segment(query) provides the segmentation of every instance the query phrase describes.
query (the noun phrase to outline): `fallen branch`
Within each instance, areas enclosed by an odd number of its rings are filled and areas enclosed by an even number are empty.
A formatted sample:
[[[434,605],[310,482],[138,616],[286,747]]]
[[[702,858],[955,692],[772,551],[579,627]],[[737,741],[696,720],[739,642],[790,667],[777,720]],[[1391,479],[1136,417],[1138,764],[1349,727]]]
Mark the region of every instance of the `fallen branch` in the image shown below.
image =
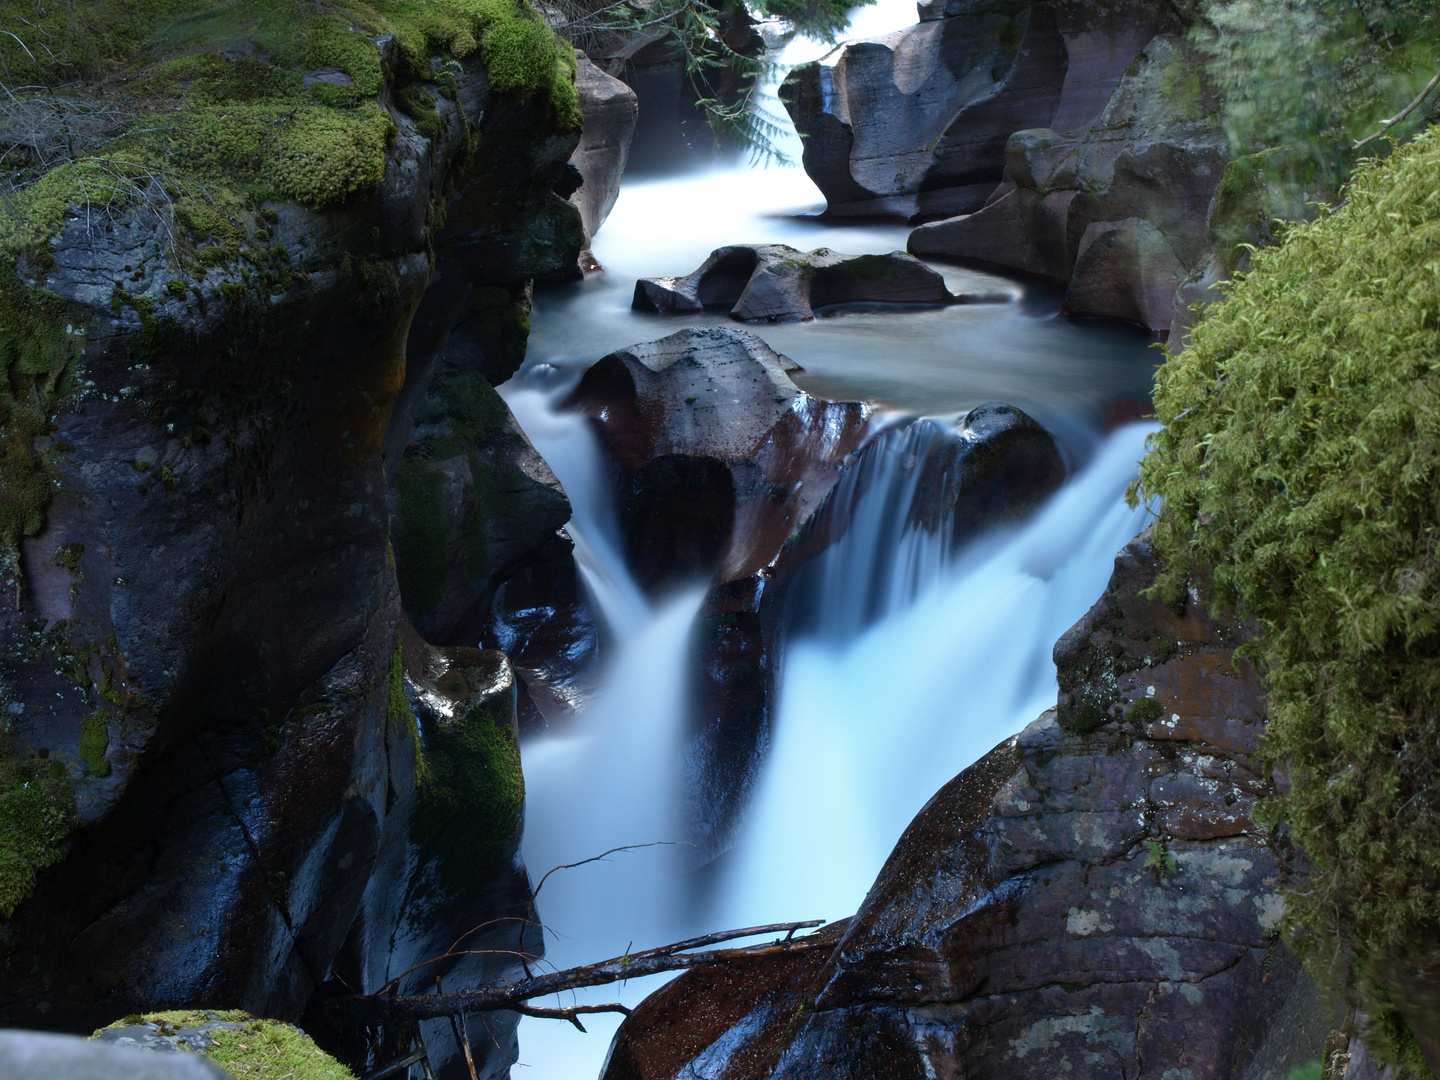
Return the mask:
[[[1396,125],[1402,121],[1422,103],[1440,84],[1440,72],[1437,73],[1416,98],[1399,113],[1393,117],[1383,121],[1380,128],[1368,137],[1353,144],[1352,150],[1359,150],[1371,142],[1379,138]]]
[[[576,1017],[583,1012],[622,1011],[620,1006],[576,1006],[569,1009],[540,1010],[526,1002],[556,993],[738,959],[751,959],[815,948],[822,943],[793,936],[797,930],[819,927],[824,919],[772,924],[713,933],[591,964],[468,991],[404,996],[376,994],[332,999],[323,1006],[336,1024],[375,1025],[424,1020],[475,1012],[510,1010],[568,1020],[580,1027]],[[696,952],[685,951],[703,945],[772,933],[785,933],[784,937],[763,945]]]
[[[628,1007],[618,1003],[551,1008],[522,1005],[513,1006],[511,1010],[525,1016],[569,1020],[581,1033],[586,1033],[586,1029],[578,1018],[580,1014],[619,1013],[628,1016],[631,1011]]]

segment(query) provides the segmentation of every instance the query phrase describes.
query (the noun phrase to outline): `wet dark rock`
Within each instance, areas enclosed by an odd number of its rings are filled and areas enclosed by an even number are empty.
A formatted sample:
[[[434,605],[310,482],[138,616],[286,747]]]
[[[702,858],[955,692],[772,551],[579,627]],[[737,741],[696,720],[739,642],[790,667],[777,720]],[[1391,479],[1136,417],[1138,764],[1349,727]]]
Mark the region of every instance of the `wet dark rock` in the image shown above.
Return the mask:
[[[569,199],[579,208],[588,246],[614,205],[626,166],[638,116],[638,103],[635,93],[623,82],[607,74],[577,50],[577,68],[576,81],[584,123],[580,141],[570,159],[584,179],[582,185]]]
[[[1201,62],[1178,37],[1161,34],[1140,48],[1099,115],[1080,128],[1064,129],[1060,121],[1011,134],[1006,145],[1005,181],[977,212],[921,226],[912,233],[908,247],[916,254],[969,260],[1043,276],[1068,287],[1064,308],[1069,314],[1124,319],[1157,331],[1169,330],[1180,283],[1205,264],[1209,254],[1208,212],[1227,157],[1226,139],[1213,122],[1215,94],[1204,82]]]
[[[726,309],[736,320],[752,322],[787,322],[811,319],[816,310],[834,305],[865,303],[945,305],[961,299],[948,292],[941,275],[912,256],[897,251],[886,255],[846,256],[824,248],[804,253],[785,245],[737,245],[716,249],[696,271],[682,278],[648,278],[637,281],[633,303],[634,309],[667,313],[691,313],[713,308]]]
[[[677,493],[696,486],[716,496],[705,518],[720,527],[732,522],[718,546],[719,557],[703,568],[690,559],[682,570],[701,579],[732,580],[753,574],[771,561],[785,539],[811,515],[838,478],[845,458],[868,438],[871,409],[861,402],[827,402],[802,392],[788,377],[798,366],[746,331],[716,328],[684,330],[665,338],[616,352],[592,365],[573,392],[568,403],[592,417],[612,463],[625,514],[620,526],[632,551],[699,551],[692,523],[679,511],[666,513],[664,499],[643,493],[671,485]],[[676,577],[661,566],[653,571],[655,587]],[[718,476],[717,461],[729,475],[729,489]],[[639,476],[639,495],[629,496]]]
[[[117,1076],[130,1080],[230,1080],[230,1074],[201,1057],[175,1049],[168,1053],[157,1053],[134,1047],[45,1032],[13,1030],[0,1032],[0,1076],[38,1080],[114,1080]]]
[[[517,856],[522,832],[523,788],[517,741],[515,672],[503,653],[464,647],[435,648],[406,626],[402,628],[403,695],[414,716],[392,714],[390,807],[375,859],[376,867],[352,924],[343,926],[331,977],[320,996],[347,995],[353,986],[376,990],[395,979],[398,993],[425,993],[434,989],[436,977],[452,989],[485,985],[520,973],[519,951],[542,955],[544,942],[526,921],[531,910],[529,879]],[[505,1077],[516,1053],[513,1017],[472,1018],[469,1027],[473,1055],[482,1078]],[[424,1021],[420,1030],[440,1077],[469,1077],[448,1020]],[[365,1060],[362,1032],[326,1029],[322,1009],[313,1009],[306,1019],[313,1033],[351,1062]],[[468,953],[425,964],[448,953],[461,940]],[[418,724],[419,758],[413,733]]]
[[[1264,715],[1254,674],[1231,655],[1239,631],[1209,619],[1193,601],[1182,614],[1135,594],[1155,576],[1154,558],[1144,536],[1122,551],[1105,597],[1060,643],[1062,703],[947,784],[914,818],[839,941],[805,954],[689,972],[648,998],[621,1026],[603,1080],[658,1080],[698,1074],[718,1080],[785,1076],[911,1078],[940,1076],[1109,1077],[1279,1078],[1314,1057],[1335,1020],[1276,936],[1287,869],[1277,842],[1253,821],[1254,804],[1275,789],[1254,759]],[[1110,702],[1098,725],[1075,724],[1074,701]]]
[[[475,130],[472,144],[450,99],[436,101],[442,134],[429,139],[401,112],[381,188],[324,211],[273,203],[242,222],[246,251],[284,260],[260,277],[234,260],[176,281],[160,219],[140,208],[92,234],[76,215],[52,244],[53,268],[25,270],[67,303],[84,335],[73,397],[54,423],[60,486],[39,534],[23,544],[21,609],[0,611],[0,669],[18,754],[43,756],[67,770],[86,824],[7,924],[0,946],[0,1023],[87,1031],[156,1003],[222,1007],[293,1020],[325,981],[369,888],[390,888],[381,866],[393,810],[414,778],[409,736],[392,721],[390,689],[401,610],[390,550],[388,451],[409,443],[410,406],[425,401],[436,352],[469,312],[514,312],[530,278],[571,268],[583,240],[578,211],[554,193],[578,136],[552,129],[535,103],[492,98],[484,72],[472,64],[456,74],[458,99]],[[103,714],[107,776],[87,764],[78,747],[85,718]],[[450,454],[446,477],[464,497],[469,455]]]
[[[914,218],[968,214],[980,209],[1000,181],[1006,165],[1006,142],[1014,132],[1029,128],[1079,129],[1098,117],[1132,59],[1154,35],[1180,28],[1172,5],[1150,0],[1107,3],[1092,0],[938,0],[920,5],[920,24],[873,40],[849,42],[817,62],[797,68],[782,85],[781,96],[805,142],[803,164],[826,197],[830,215]]]

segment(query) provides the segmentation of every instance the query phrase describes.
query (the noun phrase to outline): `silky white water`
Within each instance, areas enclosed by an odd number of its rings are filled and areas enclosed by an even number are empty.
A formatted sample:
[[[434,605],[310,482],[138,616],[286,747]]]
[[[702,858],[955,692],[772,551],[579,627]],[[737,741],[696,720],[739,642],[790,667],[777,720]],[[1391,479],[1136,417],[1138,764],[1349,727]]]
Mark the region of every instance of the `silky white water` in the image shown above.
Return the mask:
[[[646,601],[624,564],[609,482],[595,436],[585,422],[554,407],[586,366],[611,350],[693,325],[732,324],[721,313],[671,318],[633,313],[629,306],[636,277],[689,273],[715,246],[741,242],[780,242],[860,254],[905,248],[905,226],[828,224],[814,219],[824,201],[801,169],[728,167],[682,177],[627,183],[593,248],[606,274],[535,298],[528,362],[501,393],[570,496],[577,565],[613,646],[597,697],[564,733],[527,739],[521,747],[528,792],[523,856],[534,882],[554,866],[587,859],[615,846],[659,843],[551,875],[537,900],[546,927],[547,967],[585,963],[717,928],[851,914],[909,819],[944,782],[1055,702],[1052,644],[1099,597],[1118,549],[1143,527],[1144,513],[1124,507],[1123,492],[1143,451],[1143,425],[1101,435],[1101,420],[1112,401],[1147,397],[1154,358],[1144,334],[1054,319],[1055,297],[996,275],[941,266],[952,291],[1008,292],[1016,303],[895,312],[856,311],[805,323],[752,329],[807,369],[796,379],[815,392],[888,401],[916,414],[952,414],[991,399],[1019,405],[1054,432],[1078,473],[1024,528],[953,551],[938,537],[903,526],[915,488],[903,466],[908,443],[935,438],[939,428],[898,431],[892,462],[868,478],[846,537],[820,561],[821,597],[786,652],[768,757],[737,846],[701,879],[684,875],[677,797],[690,629],[705,583],[656,609]],[[590,1080],[599,1073],[619,1016],[586,1016],[587,1036],[553,1020],[522,1019],[517,1078]],[[884,0],[856,12],[850,36],[875,36],[914,22],[911,0]],[[633,1006],[663,980],[653,978],[626,986],[594,988],[548,1004],[619,1001]],[[786,62],[809,60],[825,48],[800,40],[787,48]]]

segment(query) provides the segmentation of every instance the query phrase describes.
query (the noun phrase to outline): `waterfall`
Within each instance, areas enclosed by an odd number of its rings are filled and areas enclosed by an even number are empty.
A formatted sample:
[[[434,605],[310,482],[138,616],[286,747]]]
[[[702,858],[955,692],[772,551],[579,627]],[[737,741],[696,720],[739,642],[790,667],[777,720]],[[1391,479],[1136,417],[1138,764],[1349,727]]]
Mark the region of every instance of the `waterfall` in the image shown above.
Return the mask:
[[[1153,425],[1136,424],[1112,433],[1087,469],[1063,488],[1023,529],[971,545],[954,564],[938,568],[908,605],[892,604],[883,619],[840,641],[828,633],[790,643],[786,653],[774,738],[758,790],[723,886],[709,907],[715,925],[811,918],[838,919],[855,911],[900,833],[931,795],[954,775],[1056,702],[1053,642],[1087,611],[1106,586],[1116,551],[1143,529],[1149,511],[1125,506],[1123,496]],[[834,548],[831,567],[874,565],[876,529],[850,532]],[[864,576],[831,585],[852,598],[866,587]],[[888,550],[901,555],[890,571],[892,578],[905,561],[902,543]]]
[[[851,509],[848,533],[806,571],[819,596],[785,653],[769,756],[737,845],[697,882],[675,846],[645,847],[552,875],[537,900],[546,927],[547,967],[590,962],[708,930],[783,920],[850,915],[912,814],[948,779],[1055,702],[1052,643],[1102,592],[1116,551],[1143,527],[1144,512],[1127,510],[1120,496],[1143,452],[1144,427],[1123,428],[1101,443],[1095,434],[1110,402],[1147,396],[1154,359],[1142,334],[1063,323],[1041,304],[963,305],[900,315],[864,311],[760,330],[769,344],[803,364],[796,381],[825,397],[867,397],[912,412],[964,411],[986,400],[1005,400],[1027,411],[1057,436],[1071,461],[1091,461],[1026,526],[951,550],[947,529],[914,528],[912,506],[925,495],[917,462],[951,433],[933,420],[897,425],[837,494]],[[677,810],[690,628],[703,596],[695,591],[653,610],[625,565],[609,472],[589,422],[556,408],[587,365],[610,351],[691,325],[734,325],[717,312],[660,321],[629,307],[636,277],[691,272],[715,246],[744,242],[781,242],[862,254],[905,248],[906,226],[822,221],[819,192],[800,169],[729,168],[626,185],[593,250],[607,274],[536,296],[528,362],[500,393],[571,499],[576,562],[613,647],[600,691],[569,729],[524,741],[527,817],[523,854],[532,878],[614,847],[682,839]],[[587,1036],[557,1021],[522,1019],[518,1080],[588,1080],[598,1075],[619,1016],[586,1016]],[[883,0],[853,13],[852,35],[875,36],[915,22],[913,0]],[[952,292],[1025,294],[1025,286],[971,268],[940,267]],[[626,986],[592,988],[545,1004],[637,1002],[661,983],[654,978]],[[789,65],[822,55],[828,48],[797,39],[781,57]]]

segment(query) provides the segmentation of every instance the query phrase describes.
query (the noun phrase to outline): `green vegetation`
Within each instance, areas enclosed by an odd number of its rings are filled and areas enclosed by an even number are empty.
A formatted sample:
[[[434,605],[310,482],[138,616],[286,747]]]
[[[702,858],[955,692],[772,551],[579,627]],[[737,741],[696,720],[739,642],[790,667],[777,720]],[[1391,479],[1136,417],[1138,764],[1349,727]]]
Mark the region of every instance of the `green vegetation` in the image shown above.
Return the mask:
[[[66,777],[63,764],[37,758],[19,761],[13,753],[8,735],[0,735],[0,848],[0,919],[8,919],[33,888],[39,871],[60,861],[65,853],[65,840],[78,822],[73,791]]]
[[[404,605],[410,611],[422,613],[433,609],[444,597],[449,560],[448,523],[444,502],[446,477],[423,459],[411,457],[403,460],[397,469],[393,484],[395,516],[395,554],[397,577]]]
[[[377,36],[393,34],[400,54],[396,100],[416,108],[418,120],[432,138],[441,133],[438,117],[416,84],[433,82],[453,95],[454,73],[431,66],[480,55],[496,93],[543,100],[549,121],[561,130],[579,125],[573,53],[523,0],[379,0],[316,8],[283,0],[118,0],[37,8],[27,0],[0,0],[0,25],[17,28],[13,36],[0,36],[0,67],[17,96],[12,107],[55,128],[55,138],[37,137],[0,210],[0,252],[39,251],[60,226],[68,205],[122,209],[158,183],[173,202],[189,204],[192,228],[208,216],[235,220],[243,204],[289,198],[319,208],[379,184],[393,125],[376,98],[384,81]],[[67,86],[64,98],[20,96],[20,86]],[[89,134],[76,144],[70,128]]]
[[[1127,717],[1130,721],[1140,723],[1148,723],[1160,718],[1164,711],[1160,702],[1152,697],[1142,697],[1135,701],[1128,712]]]
[[[1236,156],[1282,146],[1295,155],[1286,176],[1276,177],[1289,185],[1292,197],[1318,198],[1335,191],[1355,161],[1349,144],[1374,132],[1383,118],[1396,114],[1423,88],[1440,64],[1440,9],[1430,0],[1395,0],[1361,4],[1346,0],[1205,0],[1192,39],[1206,55],[1209,78],[1224,95],[1223,125]],[[1424,125],[1426,109],[1420,109],[1394,131],[1397,137],[1406,138]]]
[[[838,41],[849,22],[849,11],[852,6],[867,6],[875,0],[863,0],[857,5],[848,4],[845,0],[762,0],[761,9],[767,14],[780,16],[788,20],[801,32],[830,43]]]
[[[1323,1064],[1318,1058],[1303,1065],[1297,1066],[1287,1074],[1285,1080],[1322,1080],[1323,1072]]]
[[[1154,875],[1157,880],[1161,880],[1178,872],[1178,861],[1175,855],[1167,850],[1164,844],[1158,840],[1151,839],[1146,841],[1146,856],[1143,868]]]
[[[50,294],[28,289],[10,266],[0,260],[0,569],[7,568],[18,581],[18,554],[20,538],[35,535],[41,527],[43,511],[54,491],[57,477],[50,451],[41,442],[49,433],[54,410],[65,393],[68,370],[82,338],[66,320],[67,305]]]
[[[498,854],[517,831],[524,802],[524,784],[518,748],[511,737],[512,700],[507,694],[491,695],[461,711],[452,721],[438,725],[428,738],[430,778],[417,822],[422,843],[443,834],[455,853],[449,864],[468,867]],[[484,687],[491,673],[478,670],[453,672],[445,678],[460,676],[469,687]]]
[[[399,737],[411,739],[415,754],[415,779],[418,784],[426,784],[430,778],[430,773],[421,742],[417,719],[404,690],[404,678],[403,655],[401,644],[397,641],[388,678],[387,719],[391,732]]]
[[[130,1015],[103,1030],[144,1024],[154,1027],[159,1035],[173,1035],[208,1024],[212,1025],[203,1034],[210,1042],[203,1055],[223,1068],[236,1080],[355,1080],[352,1072],[314,1044],[310,1037],[292,1025],[278,1021],[254,1018],[240,1010],[172,1010]]]
[[[110,712],[102,707],[89,714],[82,723],[81,734],[79,742],[79,754],[92,774],[97,777],[107,777],[110,773],[110,765],[105,757],[109,743],[108,725],[111,718]]]
[[[1141,467],[1140,490],[1165,500],[1152,537],[1168,567],[1156,589],[1177,597],[1190,573],[1210,574],[1216,595],[1258,628],[1251,648],[1270,695],[1265,752],[1289,771],[1292,788],[1269,806],[1307,853],[1313,874],[1289,896],[1289,937],[1321,980],[1362,1004],[1377,1023],[1379,1050],[1406,1064],[1408,1031],[1385,973],[1389,962],[1440,941],[1440,805],[1433,796],[1440,755],[1440,434],[1440,132],[1432,128],[1382,162],[1362,165],[1335,211],[1287,229],[1281,246],[1255,252],[1252,265],[1196,325],[1190,347],[1159,369],[1154,408],[1164,424]]]

